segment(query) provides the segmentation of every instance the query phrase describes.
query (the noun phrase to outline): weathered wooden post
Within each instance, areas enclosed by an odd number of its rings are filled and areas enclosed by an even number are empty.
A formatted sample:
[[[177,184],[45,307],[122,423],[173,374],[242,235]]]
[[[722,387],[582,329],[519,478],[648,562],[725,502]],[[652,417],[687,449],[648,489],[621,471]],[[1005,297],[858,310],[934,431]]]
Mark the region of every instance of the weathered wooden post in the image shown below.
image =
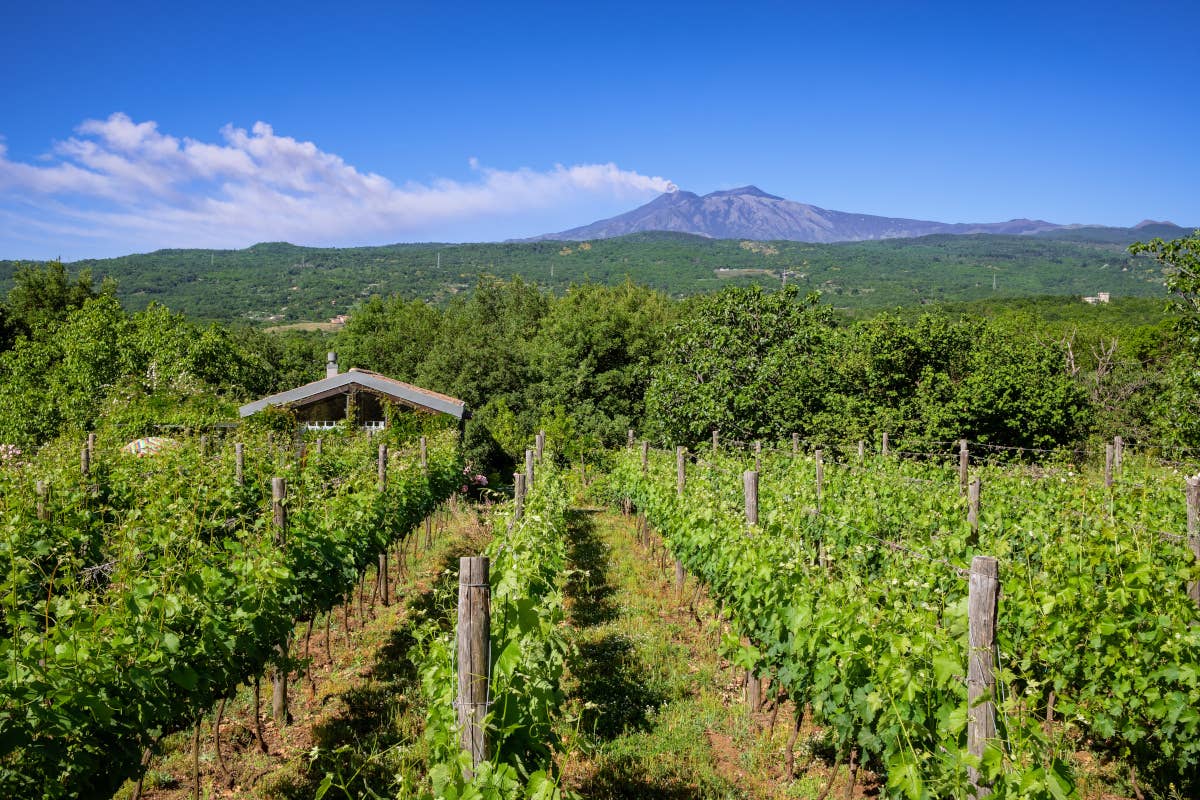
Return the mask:
[[[719,437],[718,430],[714,429],[712,432],[712,450],[715,455],[719,450]]]
[[[535,458],[536,456],[536,462],[540,464],[544,455],[545,441],[545,431],[540,429],[537,434],[535,443],[536,447]]]
[[[817,449],[814,454],[815,466],[815,479],[816,489],[817,509],[820,510],[823,493],[823,480],[824,476],[823,461],[823,449]]]
[[[960,491],[963,495],[967,494],[969,481],[969,457],[968,442],[965,438],[960,440],[959,463],[959,473]]]
[[[35,485],[36,501],[36,516],[39,521],[49,521],[49,514],[47,502],[48,498],[48,484],[42,480],[38,480]]]
[[[743,483],[745,499],[745,513],[746,521],[749,526],[757,526],[759,518],[758,497],[758,471],[747,471],[743,474]],[[746,693],[747,711],[749,715],[753,715],[758,709],[761,704],[761,681],[752,667],[746,671]],[[748,639],[744,639],[743,644],[749,644]]]
[[[525,449],[525,476],[526,490],[531,492],[534,487],[535,481],[534,453],[532,449]]]
[[[85,478],[90,475],[91,462],[91,452],[85,444],[81,450],[80,460],[81,472],[82,476]]]
[[[378,555],[377,574],[380,586],[382,603],[385,607],[389,605],[389,593],[390,587],[388,557],[387,546]],[[388,447],[385,443],[378,446],[377,469],[378,489],[381,495],[385,493],[387,488]]]
[[[464,768],[464,777],[468,780],[473,776],[475,768],[490,756],[484,720],[488,710],[487,703],[490,675],[489,651],[490,631],[490,592],[489,559],[485,557],[462,557],[460,562],[457,640],[457,719],[462,749],[470,754],[471,768]]]
[[[644,510],[639,508],[636,520],[636,525],[639,542],[644,546],[648,546],[650,542],[648,527],[648,522]],[[640,465],[641,469],[641,474],[644,478],[648,472],[648,441],[642,441],[640,451],[641,461]]]
[[[627,429],[627,446],[630,451],[634,450],[635,442],[635,433],[634,429]]]
[[[284,642],[276,645],[278,660],[272,679],[273,686],[272,697],[272,714],[277,726],[282,728],[289,723],[288,694],[288,637]],[[282,549],[286,549],[287,539],[287,516],[285,503],[286,495],[286,479],[281,477],[273,477],[271,482],[272,496],[271,505],[275,544]]]
[[[682,498],[685,492],[686,480],[686,449],[682,447],[676,447],[677,485],[677,497]],[[675,558],[675,580],[677,592],[682,597],[685,580],[685,570],[681,559]]]
[[[1200,474],[1186,479],[1187,527],[1187,534],[1189,545],[1196,559],[1200,560]],[[1193,581],[1189,587],[1189,595],[1198,606],[1200,606],[1200,581]]]
[[[761,440],[755,440],[755,472],[761,472],[761,448],[762,450]]]
[[[865,442],[859,439],[857,447],[857,458],[859,462],[863,461],[865,457]]]
[[[423,475],[428,476],[428,453],[427,438],[422,435],[419,440],[419,465]],[[425,546],[427,549],[431,546],[432,540],[432,517],[427,515],[424,520],[425,534]],[[414,536],[414,556],[420,541],[420,536]]]
[[[526,492],[525,483],[525,473],[518,472],[514,474],[514,506],[513,521],[516,522],[522,520],[525,496]]]
[[[977,477],[969,484],[968,499],[968,521],[971,531],[971,536],[970,540],[972,545],[977,545],[978,541],[980,506],[981,496],[981,479]]]
[[[1117,474],[1121,473],[1123,458],[1123,439],[1120,435],[1116,435],[1113,442],[1114,448],[1114,470]]]
[[[988,741],[996,738],[995,703],[995,679],[993,668],[995,661],[995,636],[999,589],[998,566],[995,557],[977,556],[972,559],[969,581],[969,643],[967,684],[968,692],[968,753],[981,759]],[[972,767],[967,770],[977,798],[990,795],[990,789],[982,782],[979,770]]]
[[[799,433],[795,432],[792,435],[792,453],[793,459],[797,458],[799,454],[800,441],[800,437]]]
[[[323,454],[323,437],[319,437],[316,440],[315,452],[319,456]]]
[[[206,434],[202,434],[199,438],[199,453],[202,458],[207,456],[208,452],[208,438]]]
[[[238,441],[235,445],[235,481],[238,486],[244,486],[244,443]]]
[[[97,438],[95,433],[88,433],[87,438],[87,448],[90,461],[95,462],[95,454]]]
[[[1114,453],[1115,447],[1111,444],[1107,444],[1105,451],[1105,462],[1104,481],[1107,488],[1113,487],[1113,473]]]
[[[749,525],[754,526],[758,524],[758,481],[759,475],[757,471],[747,470],[743,476],[743,482],[746,520]]]
[[[887,456],[889,453],[889,436],[888,432],[883,432],[882,435],[881,451],[883,456]]]

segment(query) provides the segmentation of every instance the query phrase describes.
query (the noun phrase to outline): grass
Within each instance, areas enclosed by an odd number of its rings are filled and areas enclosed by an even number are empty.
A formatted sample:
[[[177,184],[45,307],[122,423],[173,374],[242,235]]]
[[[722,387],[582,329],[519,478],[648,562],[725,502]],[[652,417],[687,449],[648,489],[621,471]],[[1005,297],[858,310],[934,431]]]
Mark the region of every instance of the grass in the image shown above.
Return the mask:
[[[439,514],[432,548],[406,547],[407,575],[400,577],[400,562],[393,557],[390,567],[396,601],[387,606],[364,599],[361,615],[357,599],[332,613],[328,651],[324,641],[323,619],[318,621],[310,643],[309,670],[300,669],[290,675],[292,724],[279,729],[270,718],[270,680],[262,680],[261,716],[267,752],[260,750],[254,724],[254,690],[244,686],[227,704],[220,732],[224,768],[215,753],[212,715],[201,724],[199,798],[312,799],[327,775],[331,777],[327,797],[396,796],[406,780],[411,784],[425,780],[422,736],[424,715],[418,677],[410,655],[415,627],[431,617],[449,622],[453,603],[446,600],[455,581],[459,555],[478,551],[487,532],[473,508]],[[140,794],[144,800],[180,800],[194,796],[197,787],[192,776],[192,731],[184,731],[165,738],[151,760]],[[302,657],[306,624],[295,630],[293,657]],[[120,800],[133,797],[132,781],[115,795]],[[367,596],[374,578],[368,575]]]

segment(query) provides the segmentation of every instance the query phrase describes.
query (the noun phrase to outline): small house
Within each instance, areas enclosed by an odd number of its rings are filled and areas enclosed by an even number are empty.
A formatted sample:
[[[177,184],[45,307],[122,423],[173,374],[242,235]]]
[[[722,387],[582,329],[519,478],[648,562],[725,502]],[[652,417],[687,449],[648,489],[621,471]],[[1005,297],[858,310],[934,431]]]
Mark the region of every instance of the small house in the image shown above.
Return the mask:
[[[367,430],[379,430],[386,426],[388,404],[410,409],[416,413],[447,414],[461,421],[468,416],[465,401],[396,380],[372,371],[355,368],[340,373],[335,353],[331,352],[327,356],[326,378],[240,406],[240,417],[247,417],[270,406],[286,408],[293,412],[301,425],[311,430],[334,428],[347,419],[350,425]]]

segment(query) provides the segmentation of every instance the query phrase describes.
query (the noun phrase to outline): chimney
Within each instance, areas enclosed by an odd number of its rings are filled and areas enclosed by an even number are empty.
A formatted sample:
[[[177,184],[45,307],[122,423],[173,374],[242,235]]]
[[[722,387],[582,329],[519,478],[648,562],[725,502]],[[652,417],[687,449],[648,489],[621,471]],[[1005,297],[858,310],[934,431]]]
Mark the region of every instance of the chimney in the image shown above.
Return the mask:
[[[327,353],[326,376],[327,378],[337,376],[339,372],[336,353],[332,351]]]

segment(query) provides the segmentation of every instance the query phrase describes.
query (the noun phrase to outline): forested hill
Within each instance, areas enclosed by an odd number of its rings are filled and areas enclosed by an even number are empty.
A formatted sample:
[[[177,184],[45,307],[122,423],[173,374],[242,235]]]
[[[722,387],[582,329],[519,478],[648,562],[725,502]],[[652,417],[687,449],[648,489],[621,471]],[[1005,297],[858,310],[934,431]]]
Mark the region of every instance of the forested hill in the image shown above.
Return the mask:
[[[646,233],[590,242],[547,241],[475,244],[407,244],[354,248],[307,248],[284,243],[264,243],[242,250],[166,250],[107,259],[74,262],[71,270],[91,269],[95,278],[114,277],[122,304],[134,311],[155,301],[199,319],[225,321],[284,322],[329,319],[375,293],[441,302],[472,287],[479,275],[518,276],[556,291],[583,280],[612,285],[629,279],[677,296],[711,291],[730,285],[786,283],[821,292],[831,305],[854,309],[884,308],[934,301],[965,301],[1031,295],[1090,295],[1104,291],[1116,296],[1157,296],[1163,293],[1161,269],[1149,259],[1128,256],[1125,241],[1068,241],[1046,237],[985,235],[944,235],[855,243],[823,244],[718,240],[685,234]],[[0,293],[9,290],[17,262],[0,261]]]

